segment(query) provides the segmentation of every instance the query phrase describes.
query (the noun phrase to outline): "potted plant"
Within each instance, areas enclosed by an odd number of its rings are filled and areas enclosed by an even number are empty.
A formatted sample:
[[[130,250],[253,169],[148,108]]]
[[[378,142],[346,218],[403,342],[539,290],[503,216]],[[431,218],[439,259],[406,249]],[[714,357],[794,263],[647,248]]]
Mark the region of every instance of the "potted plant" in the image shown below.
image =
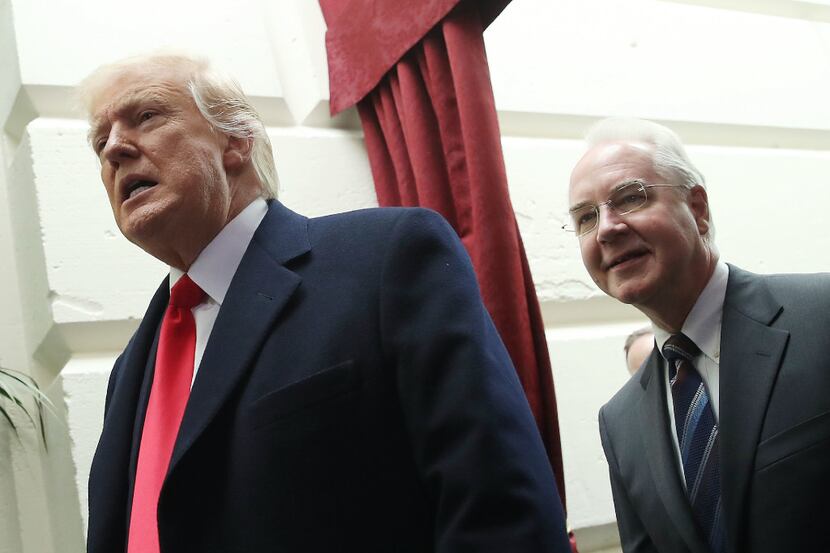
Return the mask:
[[[19,440],[19,431],[12,415],[14,409],[22,411],[32,424],[32,427],[38,428],[45,448],[46,444],[46,438],[43,417],[44,406],[49,409],[51,402],[47,396],[42,393],[34,379],[20,372],[0,367],[0,419],[5,419],[13,430],[15,435]],[[34,411],[32,410],[29,398],[34,398]]]

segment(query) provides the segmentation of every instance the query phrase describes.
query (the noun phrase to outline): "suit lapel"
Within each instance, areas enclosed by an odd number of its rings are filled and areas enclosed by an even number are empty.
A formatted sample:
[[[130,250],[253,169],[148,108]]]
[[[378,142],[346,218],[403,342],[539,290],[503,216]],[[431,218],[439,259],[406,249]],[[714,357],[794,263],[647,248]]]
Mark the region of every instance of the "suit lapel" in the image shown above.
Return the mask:
[[[90,482],[94,482],[96,489],[107,490],[103,497],[114,499],[113,503],[107,506],[96,505],[96,517],[108,518],[123,517],[117,524],[125,529],[128,522],[134,476],[135,458],[140,438],[140,426],[136,425],[136,419],[143,416],[149,391],[145,391],[145,377],[149,357],[159,323],[167,306],[169,295],[169,282],[166,277],[154,295],[138,329],[126,348],[118,366],[118,372],[110,395],[104,425],[90,477]],[[95,470],[99,465],[99,457],[105,458],[104,470]]]
[[[676,455],[672,443],[667,414],[666,394],[661,367],[660,356],[655,350],[648,359],[646,367],[641,378],[644,394],[638,406],[643,438],[646,448],[646,456],[656,490],[665,508],[679,535],[691,551],[697,553],[705,553],[709,550],[700,536],[694,521],[692,512],[681,481]]]
[[[744,528],[747,500],[757,447],[771,393],[789,335],[787,331],[769,327],[782,310],[782,305],[772,295],[762,278],[731,266],[723,314],[720,367],[720,417],[722,498],[726,519],[727,538],[730,551],[737,551]]]
[[[229,398],[241,379],[252,365],[263,341],[270,333],[278,315],[287,303],[301,281],[299,276],[282,265],[286,262],[310,250],[310,245],[307,233],[307,219],[295,214],[274,200],[253,238],[230,285],[211,334],[185,411],[169,469],[170,473]]]
[[[138,455],[148,403],[155,370],[155,361],[157,353],[159,334],[160,336],[161,319],[155,322],[155,330],[151,345],[147,350],[144,374],[141,385],[134,419],[132,445],[130,456],[129,474],[130,474],[128,494],[128,514],[131,509],[137,467]],[[165,278],[164,286],[169,300],[169,280]],[[160,318],[163,318],[163,313]]]

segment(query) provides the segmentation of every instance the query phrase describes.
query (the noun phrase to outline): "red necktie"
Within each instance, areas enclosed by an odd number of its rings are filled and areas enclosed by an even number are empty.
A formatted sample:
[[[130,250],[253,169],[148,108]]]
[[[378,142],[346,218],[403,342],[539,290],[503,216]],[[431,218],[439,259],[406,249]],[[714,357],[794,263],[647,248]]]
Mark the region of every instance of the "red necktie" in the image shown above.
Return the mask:
[[[191,308],[199,304],[206,295],[185,273],[173,287],[168,307],[161,324],[153,381],[142,433],[137,465],[128,539],[128,553],[160,553],[157,520],[157,510],[160,491],[168,468],[174,445],[189,394],[193,375],[196,337],[196,327]]]

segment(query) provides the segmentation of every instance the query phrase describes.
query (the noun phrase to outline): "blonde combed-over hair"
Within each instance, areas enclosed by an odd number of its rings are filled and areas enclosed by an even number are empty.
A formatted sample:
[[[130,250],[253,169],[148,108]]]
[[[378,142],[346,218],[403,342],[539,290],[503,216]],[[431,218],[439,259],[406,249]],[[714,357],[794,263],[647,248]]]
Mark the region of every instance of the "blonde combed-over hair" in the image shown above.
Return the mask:
[[[132,57],[99,67],[79,85],[78,98],[85,112],[89,115],[101,92],[107,84],[124,72],[137,67],[176,69],[186,75],[184,84],[192,97],[198,109],[214,130],[233,137],[252,141],[251,160],[261,185],[263,198],[269,199],[277,197],[279,183],[271,143],[261,118],[237,82],[231,77],[212,68],[206,59],[178,53],[161,53]]]

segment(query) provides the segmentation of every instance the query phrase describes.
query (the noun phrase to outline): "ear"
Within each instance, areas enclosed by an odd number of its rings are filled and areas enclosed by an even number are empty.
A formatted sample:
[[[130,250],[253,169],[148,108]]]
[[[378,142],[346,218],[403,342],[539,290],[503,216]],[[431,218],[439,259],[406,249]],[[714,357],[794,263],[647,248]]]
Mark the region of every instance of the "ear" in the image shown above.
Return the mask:
[[[695,185],[690,191],[689,196],[689,205],[701,236],[707,235],[711,227],[710,220],[710,213],[708,205],[708,196],[705,188],[699,185]]]
[[[253,138],[244,138],[229,136],[223,155],[223,164],[226,170],[232,172],[240,169],[250,160],[253,146]]]

